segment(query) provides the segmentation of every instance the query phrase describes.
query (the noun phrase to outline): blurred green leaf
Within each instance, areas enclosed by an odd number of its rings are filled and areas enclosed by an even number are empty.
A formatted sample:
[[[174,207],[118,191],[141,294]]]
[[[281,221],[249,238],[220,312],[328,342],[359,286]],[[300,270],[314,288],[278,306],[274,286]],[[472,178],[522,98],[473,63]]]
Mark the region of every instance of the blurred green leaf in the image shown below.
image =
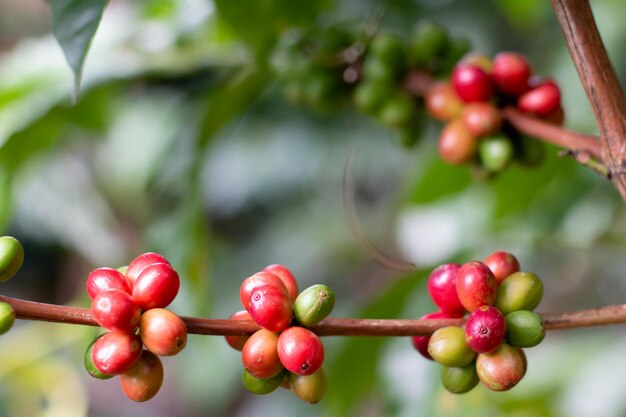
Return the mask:
[[[465,166],[455,166],[449,165],[444,162],[437,156],[434,155],[430,160],[424,159],[430,163],[423,171],[419,173],[420,177],[416,183],[413,189],[409,194],[410,201],[414,203],[427,203],[435,201],[443,197],[457,193],[461,191],[471,184],[472,180],[469,169]]]

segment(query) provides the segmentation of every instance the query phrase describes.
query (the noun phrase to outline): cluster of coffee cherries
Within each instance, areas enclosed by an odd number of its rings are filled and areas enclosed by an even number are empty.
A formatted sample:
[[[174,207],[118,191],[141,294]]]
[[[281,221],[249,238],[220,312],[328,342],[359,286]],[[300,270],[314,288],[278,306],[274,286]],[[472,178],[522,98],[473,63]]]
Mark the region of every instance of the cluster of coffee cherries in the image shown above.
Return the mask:
[[[440,81],[430,88],[425,98],[426,107],[431,117],[446,123],[439,136],[438,147],[441,158],[449,164],[460,164],[472,162],[474,166],[492,173],[499,172],[515,159],[522,163],[531,164],[536,163],[541,156],[530,138],[522,136],[503,121],[502,110],[505,106],[513,106],[523,112],[554,124],[562,125],[564,117],[559,86],[552,80],[532,75],[532,69],[525,57],[515,52],[500,52],[492,59],[484,55],[473,53],[468,54],[455,65],[449,81]]]
[[[164,257],[157,253],[149,252],[136,257],[128,266],[117,269],[103,267],[93,270],[88,276],[86,287],[91,301],[91,311],[96,321],[109,331],[97,337],[87,348],[84,359],[85,366],[90,375],[99,379],[108,379],[120,374],[120,385],[125,395],[132,400],[139,402],[147,401],[156,395],[162,385],[164,373],[162,363],[158,356],[173,356],[185,348],[187,337],[187,329],[185,323],[174,313],[165,309],[174,299],[179,291],[180,281],[178,274]]]
[[[441,364],[441,378],[443,385],[448,391],[458,394],[470,391],[480,382],[493,391],[505,391],[514,387],[524,376],[527,366],[526,356],[522,348],[534,347],[543,340],[545,333],[541,317],[532,311],[539,303],[543,294],[543,284],[535,274],[520,271],[519,261],[511,254],[503,251],[491,253],[483,262],[474,261],[461,265],[452,263],[441,265],[432,271],[428,279],[428,292],[439,311],[427,314],[422,319],[436,319],[461,318],[469,311],[464,327],[454,326],[439,328],[430,336],[417,336],[412,338],[413,346],[425,357]]]
[[[22,265],[24,260],[24,251],[23,247],[19,241],[13,237],[9,236],[2,236],[0,239],[0,282],[8,281],[18,272]],[[0,335],[9,331],[13,326],[15,319],[15,312],[10,304],[5,302],[0,302]]]
[[[299,293],[297,282],[292,273],[285,266],[274,264],[245,279],[240,287],[240,299],[245,310],[234,313],[230,318],[237,320],[253,320],[262,328],[250,336],[225,336],[226,340],[233,348],[242,352],[242,361],[243,365],[242,378],[245,388],[255,394],[262,395],[271,393],[280,386],[289,389],[300,399],[309,403],[318,403],[326,393],[327,383],[325,372],[321,367],[324,359],[324,348],[320,338],[306,327],[316,324],[328,316],[333,309],[335,301],[334,292],[326,285],[316,284]]]

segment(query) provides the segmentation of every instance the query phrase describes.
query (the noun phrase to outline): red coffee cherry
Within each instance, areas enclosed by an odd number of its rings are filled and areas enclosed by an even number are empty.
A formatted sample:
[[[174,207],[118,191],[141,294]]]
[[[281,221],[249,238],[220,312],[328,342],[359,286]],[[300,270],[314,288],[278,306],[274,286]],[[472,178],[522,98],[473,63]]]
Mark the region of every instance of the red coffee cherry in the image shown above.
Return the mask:
[[[267,284],[267,285],[256,287],[250,298],[251,301],[249,311],[251,316],[257,324],[273,332],[279,332],[287,328],[293,319],[292,303],[287,294],[283,289],[275,285]]]
[[[519,97],[517,105],[520,110],[527,113],[531,113],[540,117],[545,117],[556,111],[560,106],[560,91],[557,85],[552,81],[545,81],[544,83],[530,90]]]
[[[289,295],[290,300],[293,304],[299,293],[298,285],[296,279],[289,269],[282,265],[278,264],[273,264],[264,268],[263,271],[269,272],[279,277],[285,286]]]
[[[144,269],[137,278],[134,284],[132,292],[132,296],[136,303],[144,310],[148,310],[154,308],[164,308],[172,302],[178,293],[180,286],[180,280],[177,272],[167,263],[156,263]]]
[[[497,295],[497,282],[491,270],[484,264],[478,261],[472,261],[461,266],[457,276],[457,293],[461,302],[465,309],[471,312],[484,305],[494,305]]]
[[[494,57],[491,76],[498,90],[507,95],[518,96],[526,92],[529,88],[528,81],[532,71],[528,62],[524,56],[520,54],[512,52],[501,52]]]
[[[463,122],[457,119],[447,124],[441,132],[439,137],[438,148],[440,156],[445,162],[454,165],[461,164],[470,160],[475,156],[477,148],[477,140],[469,131]]]
[[[425,97],[425,103],[427,110],[432,117],[440,121],[449,121],[459,116],[463,107],[463,103],[458,97],[452,86],[446,82],[437,82],[434,86],[429,89]]]
[[[94,317],[101,326],[113,331],[132,332],[138,328],[141,313],[140,309],[128,293],[121,290],[110,290],[99,292],[92,301],[91,310]]]
[[[503,343],[495,352],[484,354],[478,354],[476,362],[476,368],[478,376],[481,382],[488,388],[495,391],[506,391],[514,387],[523,377],[526,371],[525,362],[525,356],[522,351],[507,344]]]
[[[122,273],[115,269],[106,267],[104,268],[97,268],[90,273],[87,279],[86,286],[90,299],[94,298],[98,292],[103,291],[116,289],[121,290],[129,294],[131,293],[131,288],[128,282]]]
[[[504,280],[505,278],[514,273],[520,271],[520,265],[515,256],[510,253],[503,251],[498,251],[491,254],[485,258],[484,262],[493,273],[498,284]]]
[[[187,339],[187,329],[185,324],[180,317],[171,311],[160,308],[155,308],[147,311],[142,314],[139,327],[139,334],[144,345],[148,350],[157,355],[162,356],[170,356],[175,355],[185,348]]]
[[[234,349],[240,351],[242,350],[244,345],[250,336],[246,335],[229,335],[224,337],[228,344]],[[253,320],[249,313],[245,310],[241,310],[232,314],[228,319],[237,320]]]
[[[428,352],[428,344],[431,336],[412,336],[412,341],[413,347],[423,356],[427,359],[434,360]],[[433,319],[440,319],[459,318],[463,316],[461,313],[461,315],[453,316],[444,312],[439,311],[435,312],[429,313],[419,318],[424,320]]]
[[[470,133],[474,136],[478,138],[494,134],[500,130],[502,123],[502,116],[500,110],[490,103],[482,102],[468,103],[463,109],[461,115],[461,119]]]
[[[466,341],[470,348],[478,353],[489,353],[495,351],[501,344],[504,340],[506,332],[506,322],[505,318],[497,308],[490,306],[482,306],[472,312],[468,318],[465,325],[465,333]]]
[[[94,366],[104,374],[113,375],[120,374],[128,370],[139,360],[142,350],[142,343],[138,335],[131,333],[114,331],[105,334],[97,340],[93,347],[92,356]]]
[[[283,366],[292,373],[299,375],[310,375],[316,372],[322,365],[324,358],[324,348],[320,339],[316,334],[309,330],[301,327],[294,326],[289,328],[281,333],[278,340],[278,355]]]
[[[464,308],[459,299],[456,290],[456,283],[458,271],[462,265],[451,263],[441,265],[434,269],[430,274],[427,282],[427,286],[429,294],[434,303],[444,312],[452,316],[462,316],[464,313]]]
[[[164,263],[169,265],[169,261],[161,255],[157,253],[152,252],[148,252],[138,256],[128,265],[126,272],[126,278],[132,288],[136,280],[143,271],[148,267],[155,264],[160,263]]]
[[[245,279],[240,288],[240,299],[244,308],[249,311],[252,293],[255,291],[256,287],[259,287],[269,285],[274,285],[283,290],[288,295],[288,291],[284,283],[278,276],[273,273],[265,271],[261,271]]]
[[[144,402],[154,397],[158,392],[162,384],[164,376],[163,366],[160,359],[150,351],[144,350],[138,362],[130,369],[120,376],[120,383],[123,393],[130,399],[137,402]]]
[[[453,70],[451,79],[455,91],[461,100],[465,102],[481,102],[489,100],[493,93],[493,85],[490,77],[483,69],[475,65],[460,63]]]
[[[252,335],[245,344],[242,350],[242,362],[245,369],[256,378],[264,379],[273,377],[277,375],[284,369],[278,355],[277,347],[279,336],[277,334],[265,329],[261,329]]]

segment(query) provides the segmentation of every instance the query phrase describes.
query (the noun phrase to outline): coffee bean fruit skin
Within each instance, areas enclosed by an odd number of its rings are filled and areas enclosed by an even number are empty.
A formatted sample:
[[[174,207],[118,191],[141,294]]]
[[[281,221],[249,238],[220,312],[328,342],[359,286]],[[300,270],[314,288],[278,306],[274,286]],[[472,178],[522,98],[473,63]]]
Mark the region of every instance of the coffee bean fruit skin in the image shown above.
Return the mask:
[[[545,329],[541,317],[537,314],[531,311],[523,310],[517,310],[506,315],[507,330],[506,335],[506,340],[510,345],[520,347],[533,347],[539,344],[545,338]]]
[[[87,279],[86,286],[90,299],[93,299],[100,291],[113,290],[121,290],[129,294],[132,292],[131,288],[126,278],[119,270],[111,268],[104,267],[102,268],[97,268],[90,273]]]
[[[244,368],[242,371],[242,381],[245,388],[252,393],[258,395],[264,395],[269,394],[276,390],[280,385],[281,387],[282,382],[285,377],[284,372],[281,372],[274,376],[273,377],[261,379],[254,376],[249,371]]]
[[[475,65],[465,63],[461,63],[454,68],[452,75],[452,84],[456,93],[463,102],[483,102],[489,100],[493,93],[493,85],[490,77],[483,69]]]
[[[262,379],[270,378],[277,375],[283,371],[283,366],[280,361],[277,350],[278,334],[269,331],[265,329],[261,329],[252,335],[245,344],[242,350],[242,361],[244,368],[248,370],[254,377]]]
[[[430,340],[430,336],[413,336],[411,339],[413,347],[424,357],[429,360],[433,360],[433,359],[428,352],[428,345]],[[438,311],[436,312],[429,313],[419,318],[424,320],[435,319],[440,319],[461,318],[462,314],[456,316],[452,316],[447,313]]]
[[[470,348],[478,353],[489,353],[495,351],[501,344],[504,340],[506,331],[506,322],[505,318],[499,310],[492,306],[482,306],[472,312],[466,321],[465,328],[466,341]]]
[[[300,399],[310,404],[318,403],[323,398],[327,391],[327,378],[324,370],[322,368],[310,375],[305,375],[289,374],[289,382],[292,392]]]
[[[276,274],[266,271],[261,271],[245,279],[240,288],[240,300],[245,310],[250,310],[251,297],[256,288],[259,287],[269,285],[274,285],[281,289],[288,297],[289,295],[288,290],[282,280]]]
[[[292,303],[295,301],[299,293],[299,288],[295,277],[288,268],[282,265],[278,264],[273,264],[264,268],[263,271],[272,273],[278,277],[282,281],[286,288],[290,299]]]
[[[446,31],[443,27],[432,22],[426,21],[421,21],[415,28],[408,47],[408,60],[411,65],[419,67],[423,67],[427,65],[440,54],[444,53],[449,46],[450,40]]]
[[[104,335],[100,335],[93,340],[90,344],[85,352],[84,359],[84,364],[85,368],[89,374],[91,376],[95,378],[104,380],[112,378],[115,375],[109,374],[105,374],[98,370],[94,363],[93,358],[93,348],[96,342],[99,338]]]
[[[448,83],[444,82],[437,82],[434,86],[429,89],[425,97],[425,103],[428,113],[437,120],[445,122],[453,120],[461,114],[463,107],[463,103],[458,97],[452,86]]]
[[[416,116],[416,108],[412,99],[408,94],[397,92],[384,101],[381,106],[378,116],[379,120],[384,124],[390,127],[397,128],[408,127]]]
[[[140,320],[141,312],[139,307],[127,292],[120,290],[108,290],[99,292],[92,301],[91,306],[92,313],[98,324],[112,331],[131,332],[137,329]]]
[[[370,81],[366,81],[359,83],[355,88],[353,95],[353,101],[357,108],[362,111],[369,114],[377,114],[385,100],[392,94],[392,88],[389,84],[381,82]]]
[[[125,274],[131,288],[132,288],[136,280],[139,276],[143,270],[152,265],[159,263],[164,263],[169,264],[166,258],[161,255],[157,253],[152,252],[148,252],[138,256],[128,265],[127,269]]]
[[[144,310],[148,310],[154,308],[163,308],[168,306],[174,299],[178,293],[180,286],[180,280],[178,274],[169,264],[163,263],[158,263],[145,268],[137,278],[133,286],[132,292],[132,296],[135,302]]]
[[[398,75],[396,69],[372,55],[368,55],[364,61],[361,69],[363,82],[373,82],[382,83],[392,86],[397,80]]]
[[[7,333],[12,327],[15,321],[15,312],[12,306],[8,303],[4,302],[0,302],[0,335]]]
[[[491,76],[497,89],[504,94],[512,96],[518,96],[524,93],[529,89],[528,80],[532,72],[531,68],[525,57],[520,54],[512,52],[500,52],[494,57]]]
[[[440,310],[453,316],[462,315],[465,310],[458,297],[456,290],[456,283],[458,271],[462,265],[454,263],[449,263],[438,266],[430,274],[427,282],[427,286],[430,297]]]
[[[322,365],[324,358],[324,348],[320,339],[316,334],[309,330],[301,327],[293,326],[282,332],[278,339],[278,354],[280,361],[286,369],[295,374],[300,375],[310,375],[316,372]]]
[[[472,135],[478,138],[494,134],[500,130],[502,123],[502,116],[500,110],[490,103],[484,102],[468,103],[463,109],[461,113],[461,118],[469,131]]]
[[[471,312],[484,305],[492,305],[495,303],[497,294],[497,284],[494,276],[490,269],[484,264],[478,261],[472,261],[461,266],[457,276],[457,293],[461,302],[465,309]]]
[[[295,319],[303,326],[311,326],[320,322],[330,314],[335,304],[335,295],[333,290],[328,286],[321,284],[316,284],[304,290],[297,298],[293,306]]]
[[[224,337],[228,344],[234,349],[240,351],[244,348],[243,347],[250,336],[246,335],[228,335]],[[228,318],[234,320],[253,320],[249,313],[245,310],[241,310],[234,313]]]
[[[123,393],[130,399],[136,402],[143,402],[151,399],[157,394],[162,385],[164,377],[164,373],[163,366],[160,359],[150,351],[144,350],[138,362],[131,368],[120,376],[120,383]]]
[[[440,157],[447,163],[453,165],[458,165],[472,160],[476,154],[478,143],[477,139],[469,131],[463,122],[457,119],[450,122],[442,129],[438,141],[438,149]]]
[[[114,375],[123,373],[129,369],[139,360],[142,350],[142,343],[138,335],[124,332],[114,332],[106,333],[96,341],[93,347],[92,355],[94,366],[101,372],[105,374]]]
[[[524,360],[517,349],[505,343],[503,343],[494,353],[479,354],[476,361],[476,371],[481,382],[488,388],[494,391],[507,391],[514,387],[523,378],[525,371]]]
[[[517,105],[520,110],[524,112],[533,114],[540,117],[548,116],[549,115],[560,107],[560,90],[556,84],[552,81],[548,81],[528,91],[519,98]]]
[[[498,172],[503,170],[512,160],[514,156],[514,147],[510,139],[505,134],[497,134],[497,135],[485,137],[478,143],[478,154],[482,166],[492,172]]]
[[[452,367],[461,367],[466,365],[473,361],[477,354],[467,345],[465,338],[465,332],[461,327],[455,326],[449,326],[438,329],[434,332],[430,338],[428,346],[428,352],[433,359],[442,365]]]
[[[280,332],[287,328],[291,323],[293,319],[293,313],[292,304],[287,293],[277,286],[269,284],[265,286],[257,287],[251,296],[251,300],[249,312],[254,321],[261,326],[273,332]]]
[[[187,340],[187,329],[185,324],[181,318],[174,313],[168,310],[160,308],[155,308],[147,311],[142,314],[139,327],[139,334],[146,349],[159,356],[174,356],[185,348]]]
[[[404,69],[405,59],[405,51],[404,42],[398,37],[389,33],[378,33],[371,41],[368,52],[378,60],[384,63],[394,70],[394,72],[399,73]]]
[[[499,284],[495,306],[505,315],[514,311],[521,310],[532,310],[540,303],[543,293],[543,285],[541,281],[535,274],[527,272],[516,272],[505,279]]]
[[[521,270],[519,262],[515,256],[508,252],[502,251],[498,251],[489,255],[485,258],[484,262],[493,273],[498,284],[510,275]]]
[[[479,380],[476,370],[476,366],[474,360],[469,364],[462,367],[450,367],[442,366],[440,373],[442,384],[447,391],[456,394],[461,394],[466,393],[473,389],[478,384]]]
[[[10,236],[2,236],[0,239],[0,283],[8,280],[14,276],[22,266],[24,259],[24,250],[20,242],[16,239]]]

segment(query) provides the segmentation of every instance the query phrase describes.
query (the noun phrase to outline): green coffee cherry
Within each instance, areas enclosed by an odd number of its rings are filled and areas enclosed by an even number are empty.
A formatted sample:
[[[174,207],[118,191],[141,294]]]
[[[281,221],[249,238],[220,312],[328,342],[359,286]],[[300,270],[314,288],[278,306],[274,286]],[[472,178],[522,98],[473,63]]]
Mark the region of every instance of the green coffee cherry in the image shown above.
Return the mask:
[[[540,303],[543,293],[543,285],[541,281],[535,274],[527,272],[516,272],[503,280],[498,287],[498,293],[495,306],[505,315],[514,311],[521,310],[532,310]]]
[[[12,327],[14,323],[15,319],[15,312],[10,304],[4,302],[0,302],[0,335],[5,333],[9,331]]]
[[[105,335],[103,334],[95,338],[88,347],[85,353],[84,358],[84,364],[85,368],[90,375],[95,378],[104,380],[112,378],[114,375],[105,374],[98,370],[94,363],[92,354],[94,346],[98,339]]]
[[[6,281],[15,275],[22,265],[24,258],[24,250],[20,242],[16,239],[10,236],[2,236],[0,239],[0,282]]]
[[[399,74],[404,70],[405,60],[405,46],[403,41],[398,37],[389,33],[380,33],[375,36],[370,43],[368,52],[379,61],[387,65],[391,69],[394,74]]]
[[[442,366],[440,375],[443,386],[448,391],[455,394],[460,394],[468,392],[474,388],[478,384],[479,380],[476,370],[476,366],[474,360],[469,364],[462,367],[450,367]]]
[[[338,80],[333,74],[327,71],[316,71],[310,73],[306,78],[302,80],[304,87],[304,98],[306,103],[319,109],[323,109],[331,103],[333,98],[340,87]]]
[[[385,100],[392,94],[392,87],[388,83],[372,81],[366,81],[358,84],[354,90],[353,97],[354,102],[358,109],[366,113],[372,114],[376,114]]]
[[[438,329],[434,332],[431,337],[428,344],[428,352],[435,361],[445,366],[452,367],[461,367],[467,365],[474,360],[476,354],[467,344],[465,338],[465,332],[463,328],[456,326],[449,326]]]
[[[411,125],[416,115],[416,106],[411,97],[407,94],[401,92],[397,92],[382,104],[378,117],[383,124],[395,128],[403,128]]]
[[[440,67],[436,69],[444,73],[448,73],[452,71],[457,62],[471,50],[471,44],[468,39],[456,39],[450,42],[444,57],[440,60]]]
[[[391,85],[396,81],[397,74],[393,67],[373,56],[368,56],[363,63],[361,69],[363,82],[379,82]]]
[[[251,374],[244,368],[242,372],[242,378],[243,384],[246,389],[254,394],[259,395],[265,395],[270,393],[276,390],[281,384],[285,376],[283,372],[273,377],[265,379],[260,379],[255,377]]]
[[[430,21],[420,21],[416,27],[410,42],[408,51],[409,61],[411,65],[421,67],[426,66],[432,60],[445,53],[450,44],[448,35],[444,28]]]
[[[498,172],[505,168],[513,158],[514,150],[513,145],[508,137],[504,135],[498,135],[487,137],[479,141],[478,152],[482,165],[489,170],[493,172]]]
[[[327,378],[324,370],[321,368],[313,374],[306,376],[302,376],[294,374],[290,374],[289,378],[291,389],[296,396],[307,403],[313,404],[319,402],[324,396],[327,390]]]
[[[533,347],[539,344],[545,338],[545,331],[543,321],[539,315],[531,311],[525,310],[519,310],[510,313],[505,316],[507,328],[506,331],[506,340],[510,345],[520,347]]]
[[[334,291],[327,286],[322,284],[317,284],[306,289],[299,294],[294,303],[294,315],[297,321],[304,326],[310,326],[318,323],[328,316],[331,312],[335,303],[335,296]]]

